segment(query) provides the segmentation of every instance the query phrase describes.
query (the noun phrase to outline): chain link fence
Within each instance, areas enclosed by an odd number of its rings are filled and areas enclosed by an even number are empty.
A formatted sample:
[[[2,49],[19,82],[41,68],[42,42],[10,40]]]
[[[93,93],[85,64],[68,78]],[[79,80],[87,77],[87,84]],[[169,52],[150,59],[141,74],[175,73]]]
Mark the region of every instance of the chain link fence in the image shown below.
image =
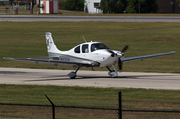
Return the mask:
[[[109,119],[117,119],[118,117],[118,110],[116,109],[98,108],[94,108],[69,106],[55,106],[55,117],[53,118],[60,119],[64,118],[71,119],[85,119],[83,118],[90,119],[94,118]],[[51,105],[34,105],[16,104],[2,104],[1,102],[0,109],[0,118],[39,118],[48,119],[53,117],[52,109]]]
[[[86,102],[82,101],[82,103],[80,104],[72,103],[71,100],[81,100],[81,98],[75,98],[72,96],[66,96],[70,99],[66,100],[63,100],[68,102],[70,103],[65,105],[67,106],[54,105],[55,107],[55,118],[58,119],[62,118],[65,119],[85,119],[83,118],[90,119],[94,118],[103,119],[110,119],[108,118],[115,119],[121,118],[136,119],[142,119],[146,118],[151,119],[170,119],[168,118],[178,119],[180,118],[180,114],[179,107],[180,107],[179,98],[173,100],[167,97],[168,98],[163,98],[148,96],[138,96],[134,97],[127,95],[122,95],[121,98],[117,95],[116,94],[117,98],[108,99],[108,97],[106,98],[95,98],[91,97],[88,93],[87,98],[85,95],[83,101],[85,98]],[[41,118],[48,119],[53,117],[52,105],[27,104],[16,104],[4,103],[0,103],[0,118]],[[121,108],[122,112],[118,112]],[[101,102],[97,101],[101,99]],[[65,102],[61,102],[62,104]]]
[[[19,105],[0,105],[0,118],[14,118],[12,119],[16,118],[20,119],[22,118],[26,119],[24,118],[35,118],[35,119],[39,118],[48,119],[52,118],[52,113],[51,109],[52,111],[51,107],[47,106],[31,106],[25,105],[27,106]]]
[[[107,109],[100,109],[94,108],[96,109],[86,108],[66,107],[67,106],[63,107],[56,106],[55,109],[55,118],[58,119],[82,119],[86,118],[87,119],[98,119],[119,119],[118,110],[111,109],[113,110]],[[8,105],[1,105],[0,108],[0,118],[39,118],[48,119],[52,118],[52,110],[51,106],[32,106]],[[150,111],[144,110],[122,110],[122,118],[125,119],[169,119],[179,119],[180,117],[180,112],[178,111],[158,111],[148,110]]]
[[[142,111],[144,110],[140,111],[137,111],[133,110],[131,111],[123,111],[122,114],[122,118],[125,119],[179,119],[180,117],[180,112],[176,113],[177,112],[164,112],[166,111],[158,112],[159,111],[155,112],[157,111],[152,112]]]
[[[5,14],[9,15],[18,14],[22,15],[23,14],[31,14],[31,8],[30,7],[32,6],[28,5],[16,5],[18,6],[14,5],[11,5],[7,6],[9,5],[3,6],[5,5],[0,5],[0,14]],[[34,7],[33,10],[33,14],[39,14],[40,12],[40,8],[36,7]]]
[[[0,14],[31,14],[30,7],[29,5],[23,5],[21,6],[17,5],[19,6],[13,5],[15,6],[0,6]]]
[[[31,12],[30,5],[13,6],[1,6],[0,4],[0,14],[5,14],[9,15],[18,14],[22,15],[25,14],[31,14]],[[73,15],[86,15],[88,14],[83,11],[73,11],[60,9],[59,11],[58,9],[58,14]],[[36,7],[34,7],[33,10],[33,14],[40,14],[40,8]]]

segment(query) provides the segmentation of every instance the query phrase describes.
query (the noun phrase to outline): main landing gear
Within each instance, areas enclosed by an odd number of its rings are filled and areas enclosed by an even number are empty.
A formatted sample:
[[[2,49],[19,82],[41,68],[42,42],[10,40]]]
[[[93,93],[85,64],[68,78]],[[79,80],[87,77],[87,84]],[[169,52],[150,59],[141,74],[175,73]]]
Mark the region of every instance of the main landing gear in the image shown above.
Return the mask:
[[[67,74],[71,79],[75,79],[76,75],[77,72],[80,68],[79,66],[76,70],[76,71],[72,72],[71,72],[68,74]]]
[[[113,65],[112,66],[114,70],[112,70],[107,66],[105,67],[109,70],[108,74],[112,77],[114,78],[118,76],[118,74],[116,70]]]
[[[113,65],[112,66],[114,70],[112,70],[107,66],[105,67],[109,70],[108,74],[112,77],[114,78],[118,76],[118,74],[116,70]],[[76,75],[77,71],[81,68],[79,67],[78,67],[74,70],[76,71],[71,72],[68,74],[67,74],[71,79],[75,79],[76,77]]]

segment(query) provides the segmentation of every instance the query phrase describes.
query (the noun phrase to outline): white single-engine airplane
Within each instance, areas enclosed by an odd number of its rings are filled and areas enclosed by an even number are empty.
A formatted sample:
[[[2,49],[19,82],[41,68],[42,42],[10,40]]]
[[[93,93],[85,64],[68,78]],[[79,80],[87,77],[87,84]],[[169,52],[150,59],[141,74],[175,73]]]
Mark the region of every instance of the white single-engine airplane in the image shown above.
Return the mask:
[[[125,62],[133,60],[142,59],[159,56],[173,54],[177,52],[175,51],[164,53],[156,54],[140,56],[125,58],[124,57],[124,53],[129,47],[129,45],[126,45],[121,52],[109,49],[105,44],[98,42],[87,42],[80,44],[73,48],[68,51],[62,51],[58,50],[53,40],[52,34],[50,32],[46,32],[45,34],[47,47],[47,51],[49,55],[49,57],[43,58],[5,58],[3,59],[16,60],[31,61],[36,62],[36,64],[40,63],[53,64],[56,66],[59,65],[66,66],[70,66],[74,67],[74,71],[69,73],[68,76],[73,79],[76,77],[76,74],[80,67],[92,67],[90,68],[97,67],[106,67],[109,71],[108,75],[109,74],[112,77],[116,77],[119,75],[114,67],[114,65],[118,64],[120,72],[122,69],[122,64]],[[111,70],[110,67],[112,66],[114,70]]]

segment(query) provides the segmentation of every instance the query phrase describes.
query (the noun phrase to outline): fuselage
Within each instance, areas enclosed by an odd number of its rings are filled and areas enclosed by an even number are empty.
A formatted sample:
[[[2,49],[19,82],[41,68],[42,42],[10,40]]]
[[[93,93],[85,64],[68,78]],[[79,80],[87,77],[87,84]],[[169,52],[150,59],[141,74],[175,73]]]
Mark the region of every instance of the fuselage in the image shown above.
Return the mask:
[[[112,57],[111,55],[112,54],[107,51],[109,49],[105,44],[98,42],[87,42],[78,45],[68,51],[59,51],[61,50],[54,52],[48,52],[50,58],[51,57],[57,58],[56,60],[72,61],[79,62],[89,62],[87,63],[92,64],[91,67],[95,67],[100,66],[100,67],[109,66],[116,64],[118,60],[116,57]],[[119,51],[115,51],[113,52],[117,52]],[[71,66],[70,64],[67,66]]]

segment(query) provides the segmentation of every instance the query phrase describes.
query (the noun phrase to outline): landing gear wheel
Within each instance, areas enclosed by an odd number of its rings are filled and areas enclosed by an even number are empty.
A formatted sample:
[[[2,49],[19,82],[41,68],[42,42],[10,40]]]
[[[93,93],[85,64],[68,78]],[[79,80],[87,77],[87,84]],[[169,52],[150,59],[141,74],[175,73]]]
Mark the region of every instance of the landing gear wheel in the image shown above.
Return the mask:
[[[118,76],[117,72],[113,71],[108,73],[112,78],[116,78]]]
[[[76,72],[71,72],[67,75],[72,79],[75,79],[76,75]]]
[[[71,72],[68,74],[67,74],[71,79],[75,79],[76,77],[76,75],[77,71],[81,68],[79,67],[78,67],[75,72]]]
[[[116,70],[113,65],[112,66],[114,70],[111,70],[107,65],[106,68],[111,72],[107,73],[112,77],[115,78],[119,75],[118,74]]]
[[[76,77],[75,75],[74,77],[70,77],[71,79],[75,79]]]

